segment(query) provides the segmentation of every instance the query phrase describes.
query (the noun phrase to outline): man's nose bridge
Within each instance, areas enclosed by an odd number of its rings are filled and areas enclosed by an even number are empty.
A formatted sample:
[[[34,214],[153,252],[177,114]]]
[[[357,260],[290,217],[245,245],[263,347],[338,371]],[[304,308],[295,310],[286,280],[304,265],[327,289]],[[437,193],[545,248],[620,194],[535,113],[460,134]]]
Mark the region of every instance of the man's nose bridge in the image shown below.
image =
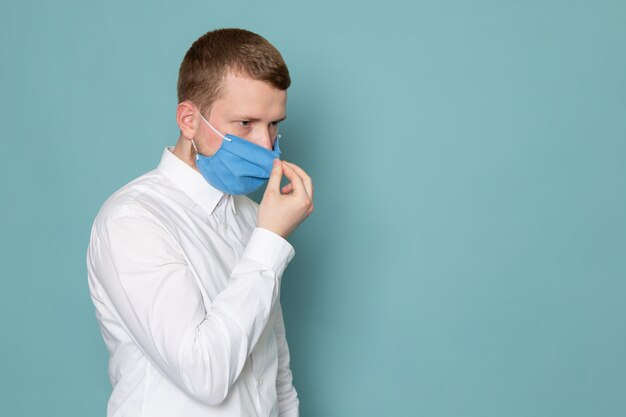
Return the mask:
[[[258,144],[263,147],[267,149],[272,149],[272,139],[270,129],[269,127],[262,127],[261,129],[260,127],[260,132],[258,140],[259,140]]]

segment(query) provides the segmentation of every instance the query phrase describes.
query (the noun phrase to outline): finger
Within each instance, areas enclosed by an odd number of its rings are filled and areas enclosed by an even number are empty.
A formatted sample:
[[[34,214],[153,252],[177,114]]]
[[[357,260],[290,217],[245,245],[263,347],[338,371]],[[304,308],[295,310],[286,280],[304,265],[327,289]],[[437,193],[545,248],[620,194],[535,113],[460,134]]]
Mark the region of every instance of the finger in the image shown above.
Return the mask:
[[[280,191],[280,183],[282,178],[283,172],[283,167],[281,162],[278,158],[274,160],[272,169],[266,190],[266,192],[269,190]]]
[[[283,173],[291,183],[293,192],[297,194],[299,191],[307,193],[302,179],[299,175],[293,168],[286,164],[283,164]]]
[[[293,190],[293,186],[290,182],[289,184],[286,184],[281,190],[282,194],[288,194],[292,192]]]
[[[308,174],[301,168],[295,164],[285,161],[282,162],[295,170],[302,179],[307,193],[312,200],[313,198],[313,193],[314,189],[312,180]]]

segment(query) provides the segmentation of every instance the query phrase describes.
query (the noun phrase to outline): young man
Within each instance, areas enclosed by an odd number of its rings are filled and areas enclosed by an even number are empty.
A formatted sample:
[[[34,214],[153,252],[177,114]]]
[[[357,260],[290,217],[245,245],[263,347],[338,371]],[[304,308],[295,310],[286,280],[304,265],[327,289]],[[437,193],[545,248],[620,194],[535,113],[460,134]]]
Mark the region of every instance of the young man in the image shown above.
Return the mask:
[[[206,33],[192,45],[181,64],[178,83],[179,102],[176,117],[181,132],[175,147],[165,149],[159,167],[128,184],[107,199],[94,222],[87,257],[90,292],[110,358],[109,373],[113,388],[108,407],[108,416],[183,417],[208,416],[297,416],[299,403],[289,367],[289,354],[279,299],[281,275],[295,252],[285,239],[313,210],[313,185],[307,174],[295,164],[280,160],[278,125],[286,116],[286,90],[290,84],[289,72],[280,54],[266,39],[245,30],[224,29]],[[244,196],[270,178],[260,206]],[[280,188],[283,174],[290,183]]]

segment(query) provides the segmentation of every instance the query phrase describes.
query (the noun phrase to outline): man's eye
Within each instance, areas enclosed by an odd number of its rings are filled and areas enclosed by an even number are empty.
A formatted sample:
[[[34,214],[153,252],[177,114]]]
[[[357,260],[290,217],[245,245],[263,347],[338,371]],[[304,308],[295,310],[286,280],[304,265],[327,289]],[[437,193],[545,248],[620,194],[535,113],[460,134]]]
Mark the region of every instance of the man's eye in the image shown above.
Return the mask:
[[[250,122],[248,121],[239,121],[239,124],[243,127],[248,127]]]
[[[281,123],[278,121],[274,121],[276,122],[271,122],[271,125],[275,127],[279,125]]]

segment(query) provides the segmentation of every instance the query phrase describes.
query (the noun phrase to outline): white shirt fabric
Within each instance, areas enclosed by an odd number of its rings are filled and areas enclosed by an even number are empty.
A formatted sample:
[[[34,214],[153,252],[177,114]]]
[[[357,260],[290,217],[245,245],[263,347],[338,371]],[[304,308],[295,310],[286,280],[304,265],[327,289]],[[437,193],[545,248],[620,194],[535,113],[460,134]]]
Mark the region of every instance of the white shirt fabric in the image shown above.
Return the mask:
[[[108,416],[123,417],[298,416],[299,402],[289,366],[289,354],[279,299],[281,275],[295,252],[285,239],[268,230],[256,227],[258,205],[245,196],[231,196],[211,187],[199,173],[165,149],[158,168],[140,177],[113,194],[105,203],[94,221],[87,257],[89,288],[105,343],[110,353],[109,374],[113,389],[108,405]]]

